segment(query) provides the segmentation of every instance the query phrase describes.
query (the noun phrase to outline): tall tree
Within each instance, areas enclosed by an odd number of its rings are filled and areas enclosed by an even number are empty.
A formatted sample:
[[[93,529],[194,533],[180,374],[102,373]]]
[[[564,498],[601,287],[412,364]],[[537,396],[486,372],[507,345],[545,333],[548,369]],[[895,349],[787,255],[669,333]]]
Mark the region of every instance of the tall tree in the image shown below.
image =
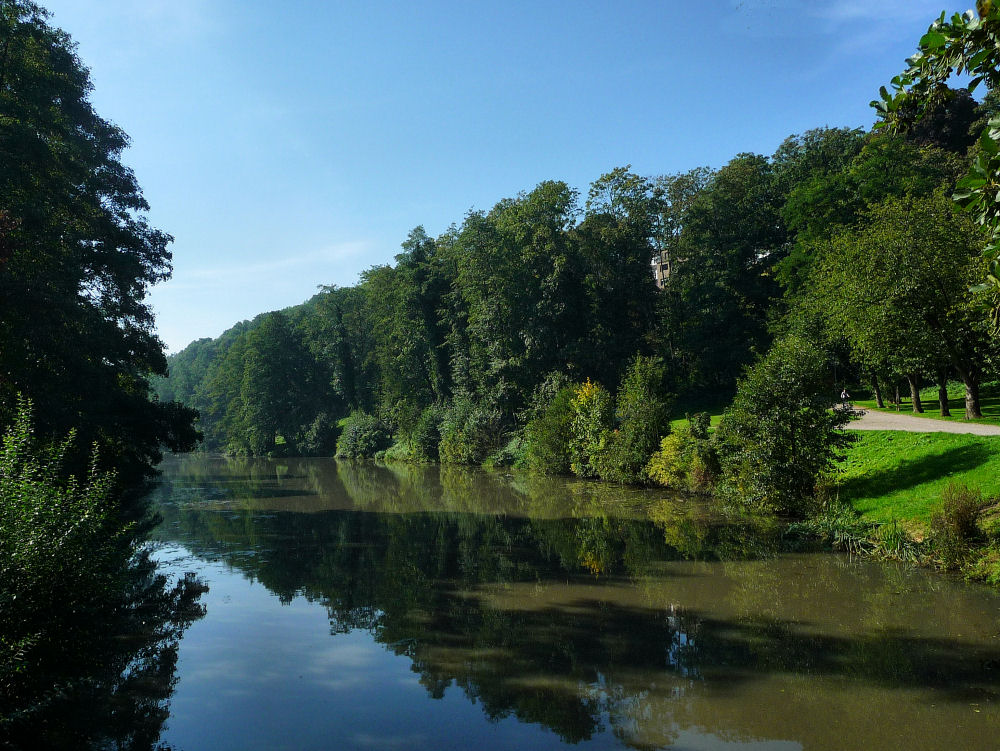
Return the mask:
[[[396,267],[377,266],[362,274],[362,284],[366,292],[366,312],[375,341],[375,357],[379,366],[381,412],[407,431],[414,426],[417,415],[434,401],[443,402],[450,392],[448,359],[445,344],[446,333],[437,313],[450,285],[437,263],[434,240],[428,236],[421,226],[412,231],[402,246],[404,252],[396,256]]]
[[[77,427],[82,447],[98,442],[103,460],[118,466],[126,483],[150,472],[163,444],[175,449],[190,447],[196,437],[191,425],[193,413],[178,406],[150,401],[148,375],[166,373],[162,344],[154,333],[152,313],[145,300],[149,286],[170,276],[169,235],[149,226],[145,217],[148,207],[133,173],[120,160],[129,140],[123,131],[100,117],[91,106],[89,73],[77,57],[69,36],[47,24],[47,13],[29,0],[6,0],[0,4],[0,342],[0,419],[8,419],[18,391],[35,400],[38,432],[53,437]]]
[[[768,312],[779,291],[772,269],[787,253],[788,236],[780,212],[785,196],[768,157],[751,154],[739,155],[716,173],[709,185],[694,200],[688,213],[681,244],[681,258],[665,291],[661,323],[669,339],[667,345],[677,367],[685,373],[689,384],[699,384],[710,389],[732,388],[743,367],[753,359],[754,350],[766,348],[769,340],[767,329]]]
[[[576,209],[576,194],[563,182],[543,182],[531,192],[499,203],[488,213],[471,213],[463,225],[457,242],[450,252],[460,256],[455,284],[467,316],[468,368],[476,392],[509,417],[526,405],[537,382],[550,370],[563,368],[571,357],[570,349],[576,342],[580,321],[580,265],[569,235]]]
[[[695,199],[709,184],[714,173],[709,167],[700,167],[681,173],[659,176],[653,179],[654,194],[658,201],[658,214],[654,236],[654,251],[661,259],[660,263],[666,267],[668,276],[674,264],[679,261],[678,253],[687,215]]]
[[[980,418],[979,387],[993,345],[988,334],[986,307],[982,295],[970,296],[967,289],[982,271],[978,251],[983,237],[967,217],[960,215],[951,201],[940,193],[924,198],[892,198],[872,208],[858,230],[840,235],[834,242],[820,272],[817,287],[824,295],[824,302],[866,364],[885,363],[907,376],[921,369],[933,372],[944,362],[951,366],[966,385],[966,418]]]
[[[588,193],[584,218],[575,231],[586,276],[584,280],[587,308],[585,345],[579,354],[584,375],[593,376],[610,387],[615,387],[635,354],[649,349],[648,335],[655,319],[657,290],[650,269],[650,262],[663,238],[662,222],[664,205],[661,193],[652,180],[635,174],[626,166],[611,171],[593,182]]]
[[[963,14],[955,13],[949,19],[944,11],[919,40],[919,51],[907,60],[907,70],[891,79],[891,90],[881,86],[879,98],[871,103],[883,121],[877,126],[898,132],[919,130],[921,118],[933,113],[949,91],[947,83],[955,72],[969,76],[969,94],[984,82],[991,91],[1000,87],[1000,4],[987,0],[977,0],[978,16],[970,10]],[[978,138],[978,149],[967,176],[960,181],[954,197],[988,229],[988,238],[982,252],[989,263],[982,288],[992,290],[994,326],[1000,330],[1000,204],[995,200],[1000,180],[1000,115],[993,113],[982,126]]]
[[[814,264],[823,254],[832,236],[858,223],[867,208],[890,197],[925,196],[942,187],[952,187],[963,169],[962,159],[955,154],[933,146],[920,146],[900,137],[881,134],[866,138],[863,146],[833,171],[816,171],[792,186],[781,214],[794,236],[794,245],[787,259],[781,262],[776,274],[790,294],[795,295],[808,281]]]

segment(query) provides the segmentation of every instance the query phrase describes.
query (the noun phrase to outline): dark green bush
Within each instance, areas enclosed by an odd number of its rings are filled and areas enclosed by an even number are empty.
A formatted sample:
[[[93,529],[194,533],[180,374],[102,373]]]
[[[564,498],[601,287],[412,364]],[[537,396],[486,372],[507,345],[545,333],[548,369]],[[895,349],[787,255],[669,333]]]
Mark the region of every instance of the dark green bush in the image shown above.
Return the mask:
[[[665,368],[659,358],[637,356],[628,369],[617,394],[615,416],[618,428],[608,434],[603,446],[593,455],[593,465],[598,475],[604,479],[620,483],[641,484],[647,481],[646,466],[651,456],[656,450],[661,438],[669,429],[669,400],[664,393]]]
[[[968,558],[972,543],[981,539],[982,535],[978,523],[980,517],[985,506],[981,491],[962,484],[951,483],[944,491],[942,509],[931,518],[931,534],[934,548],[944,564],[949,567],[958,567]]]
[[[832,390],[828,381],[830,369],[826,352],[801,336],[791,335],[775,342],[768,354],[749,370],[740,383],[736,397],[723,416],[717,435],[722,473],[717,493],[723,500],[749,510],[800,516],[810,507],[817,483],[831,468],[849,439],[840,429],[849,421],[849,415],[842,411],[833,411]]]
[[[96,471],[96,456],[87,479],[66,478],[61,473],[74,436],[50,450],[43,450],[34,442],[30,402],[20,402],[17,417],[5,435],[0,450],[0,694],[16,672],[37,660],[32,649],[49,634],[72,633],[75,619],[85,619],[92,606],[117,588],[118,576],[128,556],[130,529],[116,520],[117,499],[114,492],[114,477]]]
[[[437,462],[439,458],[439,447],[441,440],[441,426],[445,416],[445,411],[437,406],[431,406],[424,410],[417,421],[410,435],[410,452],[413,460],[423,462]]]
[[[492,469],[507,467],[526,467],[526,443],[523,435],[515,433],[504,446],[489,456],[483,463],[484,467]]]
[[[505,445],[507,438],[504,421],[499,410],[485,406],[464,395],[456,398],[452,405],[446,412],[440,428],[441,438],[439,449],[439,455],[441,463],[476,465],[480,464]]]
[[[526,444],[526,462],[529,469],[548,474],[568,474],[571,470],[571,456],[570,445],[573,438],[572,430],[574,417],[573,399],[580,388],[580,384],[569,384],[559,390],[545,409],[542,414],[529,422],[525,428]]]
[[[386,425],[376,417],[361,411],[357,411],[351,414],[345,423],[342,434],[337,442],[337,456],[351,459],[364,458],[373,458],[375,454],[389,447],[391,443],[391,435]]]
[[[327,456],[334,453],[340,433],[340,428],[335,417],[326,412],[320,412],[308,428],[304,431],[298,444],[299,453],[306,456]]]

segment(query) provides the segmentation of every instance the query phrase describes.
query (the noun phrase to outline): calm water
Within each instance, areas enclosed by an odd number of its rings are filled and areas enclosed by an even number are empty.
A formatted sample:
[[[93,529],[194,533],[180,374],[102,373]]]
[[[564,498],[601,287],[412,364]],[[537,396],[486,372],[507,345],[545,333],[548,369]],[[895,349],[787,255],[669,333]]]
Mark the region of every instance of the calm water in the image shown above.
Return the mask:
[[[180,644],[177,675],[162,741],[177,749],[549,749],[572,745],[585,749],[996,749],[1000,744],[1000,598],[993,592],[904,567],[875,565],[825,553],[789,552],[775,529],[714,519],[695,504],[648,492],[580,482],[449,470],[341,464],[328,460],[238,461],[191,455],[168,460],[156,499],[162,515],[157,556],[174,573],[194,571],[209,585],[206,616],[189,627]]]

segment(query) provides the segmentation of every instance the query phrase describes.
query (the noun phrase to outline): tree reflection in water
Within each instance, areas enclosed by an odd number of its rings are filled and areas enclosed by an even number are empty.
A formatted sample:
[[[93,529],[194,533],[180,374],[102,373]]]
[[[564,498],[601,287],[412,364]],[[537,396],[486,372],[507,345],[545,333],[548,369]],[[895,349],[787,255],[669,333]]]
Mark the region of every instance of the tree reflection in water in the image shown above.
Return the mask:
[[[721,520],[691,503],[594,483],[411,467],[395,468],[315,462],[253,465],[227,485],[224,472],[204,460],[172,475],[161,491],[164,535],[208,559],[223,559],[288,602],[300,596],[325,606],[333,634],[363,629],[394,653],[407,656],[430,697],[441,698],[448,686],[458,686],[491,720],[511,716],[547,727],[572,744],[607,730],[634,747],[661,747],[678,741],[685,728],[698,727],[730,740],[794,738],[809,748],[861,747],[887,731],[871,716],[873,703],[894,701],[884,691],[929,691],[943,703],[992,705],[1000,694],[1000,650],[993,641],[952,636],[996,630],[976,591],[924,584],[923,574],[802,553],[789,555],[778,526],[757,520]],[[933,745],[939,714],[925,708],[905,718]],[[934,601],[934,622],[927,620],[923,601],[895,597],[916,581]],[[831,714],[852,717],[853,738]]]
[[[134,555],[118,589],[107,594],[107,600],[94,604],[72,628],[72,633],[46,635],[34,648],[44,656],[30,669],[8,677],[0,697],[0,749],[39,751],[46,749],[113,749],[136,751],[157,748],[162,727],[169,714],[169,700],[175,687],[178,644],[186,628],[206,613],[199,601],[208,588],[191,573],[172,583],[161,573],[147,550]]]

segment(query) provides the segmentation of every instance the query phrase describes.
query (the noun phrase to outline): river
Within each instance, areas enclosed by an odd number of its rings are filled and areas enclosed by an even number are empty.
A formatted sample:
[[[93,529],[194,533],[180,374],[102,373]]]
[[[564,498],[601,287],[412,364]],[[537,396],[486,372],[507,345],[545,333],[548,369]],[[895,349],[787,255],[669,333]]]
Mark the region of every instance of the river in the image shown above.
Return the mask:
[[[189,627],[180,643],[172,695],[161,741],[177,751],[248,749],[612,749],[996,749],[1000,740],[1000,598],[994,591],[903,565],[889,565],[795,547],[775,524],[721,518],[694,500],[597,483],[432,467],[385,467],[320,460],[237,460],[190,454],[167,459],[153,500],[164,520],[155,533],[156,558],[167,573],[195,572],[208,586],[205,616]]]

